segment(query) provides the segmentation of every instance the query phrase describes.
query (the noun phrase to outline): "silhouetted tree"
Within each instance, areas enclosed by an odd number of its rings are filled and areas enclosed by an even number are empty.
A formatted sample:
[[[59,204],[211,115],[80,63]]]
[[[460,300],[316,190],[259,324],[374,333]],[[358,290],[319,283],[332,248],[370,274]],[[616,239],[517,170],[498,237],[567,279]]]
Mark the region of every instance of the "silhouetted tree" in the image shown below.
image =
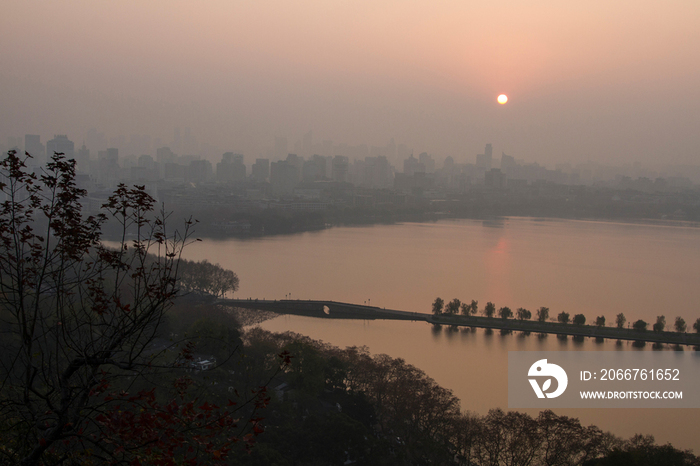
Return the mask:
[[[586,317],[582,314],[576,314],[573,319],[573,323],[577,325],[584,325],[586,321]]]
[[[645,321],[640,319],[640,320],[635,321],[632,326],[634,330],[641,331],[646,331],[648,325]]]
[[[698,333],[700,333],[700,318],[698,318],[693,325],[693,329]]]
[[[676,332],[682,333],[686,332],[687,326],[687,325],[684,319],[680,317],[677,317],[675,321],[675,328]]]
[[[549,318],[549,308],[545,307],[540,307],[537,311],[537,320],[541,322],[546,322]]]
[[[444,301],[441,297],[437,297],[433,303],[432,306],[432,313],[435,315],[439,315],[443,313]]]
[[[606,320],[604,316],[598,316],[596,319],[596,325],[600,327],[604,327],[605,325]]]
[[[562,312],[558,314],[557,318],[558,322],[565,324],[566,324],[569,322],[570,318],[570,314],[566,312]]]
[[[476,300],[472,300],[470,306],[470,313],[473,315],[477,314],[478,310],[478,301]]]
[[[172,376],[161,383],[171,385],[175,397],[157,396],[149,378],[165,365],[171,371],[176,361],[164,359],[162,351],[154,351],[152,344],[177,292],[177,268],[182,250],[190,240],[191,221],[187,221],[184,232],[166,231],[166,213],[154,213],[155,200],[140,186],[119,185],[96,216],[83,217],[81,200],[87,193],[75,185],[75,162],[56,152],[39,176],[26,169],[25,160],[11,150],[0,164],[0,188],[4,199],[0,204],[0,404],[0,464],[44,465],[49,464],[135,464],[148,458],[178,458],[188,465],[226,456],[236,436],[225,439],[205,426],[218,425],[225,430],[236,429],[237,408],[223,409],[206,403],[197,405],[186,393],[192,379]],[[102,228],[108,221],[119,228],[121,239],[111,248],[102,243]],[[179,350],[182,362],[193,358],[190,344]],[[198,447],[189,451],[184,447],[196,435]],[[255,402],[266,404],[264,392]]]
[[[511,309],[508,307],[503,307],[499,309],[498,313],[500,318],[505,319],[507,319],[513,317],[513,313]]]
[[[524,466],[547,465],[553,466],[643,464],[647,458],[659,458],[648,464],[698,466],[697,457],[682,451],[683,463],[675,463],[679,451],[656,446],[651,438],[636,436],[626,442],[593,426],[583,426],[578,419],[557,415],[548,410],[540,412],[536,419],[525,413],[495,409],[484,416],[459,412],[459,401],[447,390],[440,387],[420,370],[401,360],[382,355],[371,356],[364,348],[349,348],[342,350],[289,333],[268,336],[279,343],[269,351],[272,356],[283,344],[292,347],[290,339],[302,339],[303,346],[314,347],[316,351],[303,350],[320,357],[312,366],[323,366],[331,358],[339,359],[342,369],[337,387],[348,392],[340,397],[344,419],[324,420],[313,407],[320,399],[307,399],[293,395],[298,408],[292,408],[288,402],[280,405],[279,413],[298,412],[298,418],[277,420],[275,429],[263,436],[263,442],[275,435],[274,441],[266,444],[273,453],[255,462],[239,463],[254,466],[273,464],[338,464],[349,461],[355,464],[439,464],[463,466]],[[370,405],[361,419],[354,416],[348,399],[359,396]],[[635,457],[625,457],[628,462],[596,462],[611,457],[615,451],[636,450]],[[663,456],[643,456],[647,453],[668,452],[669,463],[663,463]],[[328,403],[330,394],[326,380],[326,388],[319,397]],[[317,392],[321,385],[320,371],[314,370]],[[253,450],[253,458],[262,450]],[[252,332],[267,333],[259,329]]]
[[[531,464],[552,465],[579,465],[587,460],[606,453],[614,446],[619,445],[620,441],[611,435],[603,433],[600,429],[595,426],[583,427],[578,419],[564,416],[559,416],[550,410],[546,410],[539,413],[537,420],[538,435],[541,440],[539,455],[539,461],[535,461]]]
[[[478,310],[478,301],[474,300],[472,300],[470,304],[464,303],[461,304],[461,310],[462,314],[466,316],[470,316],[476,314]]]
[[[456,298],[449,302],[445,308],[445,312],[448,314],[453,315],[457,314],[459,312],[461,301]]]
[[[617,328],[624,328],[624,326],[626,322],[626,318],[623,313],[619,313],[616,317],[616,324]]]
[[[487,303],[484,309],[484,315],[489,318],[493,317],[496,311],[496,309],[495,304],[491,302],[487,302]]]
[[[212,264],[206,260],[198,262],[181,259],[178,271],[178,283],[182,291],[213,295],[218,298],[224,298],[230,293],[237,291],[239,287],[239,280],[237,275],[232,271],[224,269],[218,264]]]
[[[664,331],[666,323],[666,321],[665,316],[661,315],[663,316],[657,316],[657,320],[656,322],[653,326],[653,331],[656,332],[660,332]]]
[[[637,434],[627,441],[613,447],[600,458],[592,459],[583,463],[583,466],[697,466],[700,461],[691,451],[685,451],[674,448],[671,444],[661,445],[656,445],[653,436],[644,436]]]
[[[530,311],[522,307],[517,309],[516,314],[518,319],[521,320],[530,320],[532,315]]]

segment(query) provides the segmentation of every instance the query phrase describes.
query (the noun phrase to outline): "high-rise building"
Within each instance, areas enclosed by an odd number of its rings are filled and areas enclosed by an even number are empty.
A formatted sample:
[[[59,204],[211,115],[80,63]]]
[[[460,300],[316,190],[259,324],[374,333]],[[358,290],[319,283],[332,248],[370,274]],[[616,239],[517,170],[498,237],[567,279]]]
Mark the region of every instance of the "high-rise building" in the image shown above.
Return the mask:
[[[246,172],[246,167],[243,162],[245,157],[241,154],[235,154],[231,152],[227,152],[222,155],[222,161],[217,164],[216,176],[218,182],[228,182],[245,181],[247,173]]]
[[[175,163],[177,160],[177,155],[168,147],[161,147],[157,149],[156,161],[161,165],[165,165],[167,163]]]
[[[24,150],[32,156],[34,160],[40,163],[46,158],[46,151],[45,146],[41,143],[39,135],[34,135],[26,134],[25,139]]]
[[[90,165],[90,151],[84,143],[81,148],[78,150],[78,154],[76,158],[77,166],[77,170],[82,173],[88,173]]]
[[[286,159],[287,163],[294,167],[296,171],[296,177],[297,183],[301,179],[304,161],[303,157],[298,156],[297,154],[289,153]]]
[[[47,159],[50,159],[54,153],[63,153],[67,159],[75,159],[74,148],[74,143],[67,138],[67,135],[55,135],[53,139],[47,141],[46,150]]]
[[[487,188],[498,189],[504,189],[506,186],[506,174],[499,169],[491,169],[485,173],[485,185]]]
[[[404,160],[403,167],[403,173],[410,177],[419,172],[425,173],[426,171],[425,165],[421,163],[412,154],[409,158]]]
[[[305,181],[315,181],[322,180],[326,178],[326,163],[327,159],[319,155],[313,155],[311,159],[303,163],[302,179]]]
[[[275,194],[291,194],[298,183],[297,168],[287,161],[278,161],[280,162],[275,162],[270,165],[270,183],[272,190]]]
[[[488,143],[490,144],[486,144],[485,150],[485,154],[477,154],[476,159],[476,166],[483,169],[487,170],[491,170],[492,166],[492,144]]]
[[[500,168],[506,175],[511,176],[516,168],[516,163],[514,157],[507,155],[503,152],[502,153]]]
[[[375,157],[366,157],[362,169],[360,185],[370,188],[386,188],[391,186],[391,173],[389,164],[386,156],[379,156]]]
[[[425,152],[424,152],[419,155],[419,163],[423,165],[426,173],[433,173],[435,170],[435,160],[429,155]]]
[[[332,177],[334,181],[344,182],[348,182],[348,176],[349,162],[348,157],[344,156],[336,155],[332,160]]]
[[[258,181],[266,181],[270,175],[270,163],[269,159],[263,158],[258,158],[252,167],[252,178]]]
[[[98,152],[98,159],[100,166],[109,169],[119,168],[118,159],[119,161],[119,152],[117,148],[109,148],[105,150]]]
[[[211,163],[207,160],[194,160],[190,162],[188,170],[186,174],[186,180],[195,183],[205,182],[208,181],[212,178],[213,172]]]
[[[138,167],[142,167],[146,169],[151,170],[155,167],[155,162],[153,158],[149,155],[147,154],[142,154],[138,159]]]

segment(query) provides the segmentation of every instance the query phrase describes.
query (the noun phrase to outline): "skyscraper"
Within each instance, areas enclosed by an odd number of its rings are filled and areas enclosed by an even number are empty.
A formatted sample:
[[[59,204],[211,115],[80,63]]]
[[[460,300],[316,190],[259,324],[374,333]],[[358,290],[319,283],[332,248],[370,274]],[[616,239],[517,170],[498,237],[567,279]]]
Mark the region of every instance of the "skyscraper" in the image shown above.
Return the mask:
[[[50,159],[53,155],[56,152],[65,154],[66,159],[75,159],[74,147],[74,143],[67,138],[67,135],[55,135],[53,139],[47,141],[46,150],[47,159]]]
[[[85,173],[89,172],[90,155],[90,151],[84,143],[81,148],[78,150],[78,154],[76,159],[78,172]]]
[[[476,166],[482,168],[486,170],[491,170],[492,166],[492,144],[488,143],[490,144],[486,144],[485,150],[485,154],[477,154],[476,159]]]
[[[25,151],[31,155],[37,163],[41,163],[41,161],[45,160],[46,151],[44,145],[40,141],[40,136],[27,134],[25,137],[25,143],[24,145]]]
[[[252,177],[259,181],[266,181],[270,174],[270,164],[269,159],[263,158],[257,158],[256,161],[252,167]]]

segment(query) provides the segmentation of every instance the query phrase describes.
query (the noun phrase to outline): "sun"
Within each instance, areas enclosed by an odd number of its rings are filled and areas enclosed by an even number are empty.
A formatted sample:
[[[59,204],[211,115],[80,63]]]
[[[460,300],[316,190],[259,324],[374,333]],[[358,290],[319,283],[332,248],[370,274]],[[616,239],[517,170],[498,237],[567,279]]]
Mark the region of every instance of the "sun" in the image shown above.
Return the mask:
[[[508,102],[508,97],[504,94],[500,94],[497,98],[498,103],[500,104],[504,104]]]

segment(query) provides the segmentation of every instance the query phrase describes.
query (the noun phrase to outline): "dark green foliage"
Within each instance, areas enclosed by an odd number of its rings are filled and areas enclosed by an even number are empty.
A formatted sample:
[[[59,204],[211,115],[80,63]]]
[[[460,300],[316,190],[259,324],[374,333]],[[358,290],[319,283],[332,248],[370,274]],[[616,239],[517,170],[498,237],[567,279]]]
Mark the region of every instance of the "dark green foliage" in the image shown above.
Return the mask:
[[[648,325],[645,321],[640,319],[640,320],[635,321],[632,326],[634,330],[641,331],[646,331]]]
[[[674,327],[677,332],[682,333],[686,332],[687,328],[687,325],[685,321],[682,317],[677,317],[675,321]]]
[[[508,319],[512,317],[513,317],[513,313],[511,309],[508,307],[503,307],[499,309],[498,313],[500,318],[504,319]]]
[[[232,271],[224,269],[218,264],[211,264],[206,260],[198,262],[181,259],[178,268],[178,283],[182,291],[200,294],[208,294],[220,298],[222,298],[237,291],[239,286],[239,280],[236,274]]]
[[[285,347],[298,353],[301,362],[291,365],[285,378],[293,388],[272,404],[265,433],[251,455],[237,460],[236,464],[256,465],[269,464],[291,465],[342,464],[345,460],[365,465],[423,464],[460,465],[522,464],[527,465],[580,465],[591,460],[613,457],[616,450],[627,451],[635,439],[625,442],[592,426],[582,426],[578,419],[560,416],[547,409],[534,418],[524,413],[492,410],[485,416],[460,412],[458,400],[422,372],[401,360],[382,355],[372,356],[363,348],[338,349],[294,334],[273,335],[258,329],[250,331],[246,339],[252,342],[268,342],[271,353]],[[321,383],[321,374],[325,374],[325,381]]]
[[[616,324],[617,328],[624,328],[624,324],[626,323],[626,318],[623,313],[619,313],[616,317]]]
[[[491,302],[487,302],[487,303],[484,309],[484,315],[489,318],[493,317],[496,311],[496,309],[495,304]]]
[[[444,301],[441,297],[437,297],[433,303],[432,306],[432,313],[435,315],[439,315],[443,313]]]
[[[516,314],[518,319],[521,320],[527,320],[531,319],[532,315],[531,311],[530,311],[522,307],[517,309]]]
[[[478,301],[472,299],[470,304],[465,303],[467,302],[461,304],[461,313],[465,316],[469,316],[474,315],[477,313],[478,309]]]
[[[220,368],[205,372],[193,366],[196,343],[169,334],[163,325],[177,295],[177,269],[182,249],[189,243],[191,220],[185,221],[184,231],[166,229],[167,212],[154,212],[155,201],[142,186],[119,185],[96,216],[84,216],[81,203],[86,193],[75,184],[75,162],[56,152],[38,176],[26,169],[25,160],[11,150],[0,166],[0,332],[0,464],[42,465],[65,464],[146,464],[162,458],[193,465],[224,460],[234,443],[249,445],[261,430],[256,413],[268,403],[264,379],[239,396],[227,392],[231,373]],[[223,359],[241,344],[237,326],[219,326],[201,315],[190,325],[203,348]],[[110,221],[120,240],[109,247],[102,242],[102,228]],[[177,322],[167,324],[175,331]]]
[[[450,315],[455,315],[459,313],[461,302],[459,299],[456,298],[449,302],[445,308],[445,313],[449,314]]]
[[[700,465],[700,460],[689,451],[678,450],[669,444],[663,445],[655,445],[653,436],[646,436],[636,435],[627,442],[615,448],[603,457],[590,460],[585,462],[583,466],[695,466]]]
[[[657,316],[657,320],[655,324],[653,326],[653,331],[656,332],[660,332],[664,331],[666,325],[666,321],[665,316],[661,315],[663,316]]]

